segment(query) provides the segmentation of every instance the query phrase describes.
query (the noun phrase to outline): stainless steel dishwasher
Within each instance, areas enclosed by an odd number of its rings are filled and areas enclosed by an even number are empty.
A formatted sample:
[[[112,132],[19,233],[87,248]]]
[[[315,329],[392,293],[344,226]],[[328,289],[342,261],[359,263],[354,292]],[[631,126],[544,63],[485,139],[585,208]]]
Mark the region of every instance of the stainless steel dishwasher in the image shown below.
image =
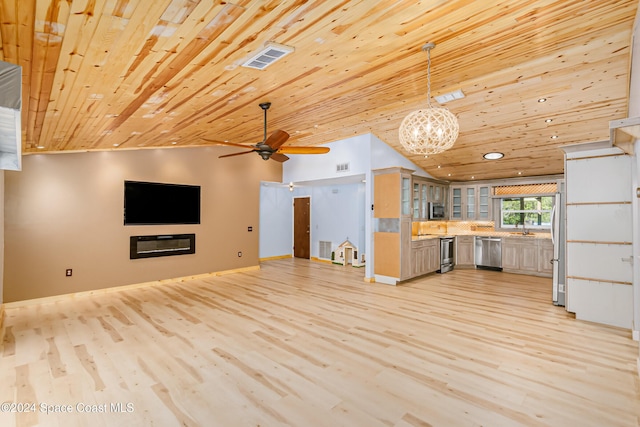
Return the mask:
[[[481,268],[497,270],[502,270],[502,258],[501,243],[502,239],[500,237],[488,236],[475,236],[475,263],[477,268]]]

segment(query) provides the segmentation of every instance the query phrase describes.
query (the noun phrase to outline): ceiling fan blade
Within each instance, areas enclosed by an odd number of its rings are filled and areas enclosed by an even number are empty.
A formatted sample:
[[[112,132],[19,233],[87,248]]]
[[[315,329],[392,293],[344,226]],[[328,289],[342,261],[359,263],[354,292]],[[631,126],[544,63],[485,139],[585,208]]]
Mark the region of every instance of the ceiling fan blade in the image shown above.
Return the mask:
[[[233,142],[221,141],[213,140],[205,138],[202,138],[203,140],[219,145],[231,146],[243,148],[251,148],[252,146],[244,144],[232,143]]]
[[[275,152],[277,153],[273,153],[270,158],[276,161],[280,162],[284,162],[288,160],[289,158],[288,156]]]
[[[265,144],[275,150],[284,144],[289,138],[289,134],[282,130],[276,130],[265,140]]]
[[[292,146],[285,147],[281,147],[277,152],[279,153],[294,154],[324,154],[330,151],[330,147],[314,147]]]
[[[230,154],[224,155],[219,156],[219,158],[222,158],[236,156],[251,153],[255,151],[256,150],[249,150],[251,151],[247,151]]]

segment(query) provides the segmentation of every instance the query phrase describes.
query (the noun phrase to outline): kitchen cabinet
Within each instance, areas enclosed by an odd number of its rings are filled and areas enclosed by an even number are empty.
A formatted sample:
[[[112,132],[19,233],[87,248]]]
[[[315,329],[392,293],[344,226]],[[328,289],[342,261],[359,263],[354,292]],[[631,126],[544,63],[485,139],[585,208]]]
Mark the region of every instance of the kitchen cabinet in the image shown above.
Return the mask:
[[[507,272],[551,277],[552,273],[551,265],[549,261],[553,256],[553,247],[549,239],[542,239],[534,237],[524,236],[517,237],[504,237],[502,240],[502,265],[503,271]],[[551,256],[548,257],[550,251]]]
[[[410,175],[404,174],[400,174],[401,186],[401,216],[410,216],[412,212],[411,213],[411,209],[410,202],[411,204],[410,193],[411,179]]]
[[[428,183],[424,180],[413,177],[413,182],[413,220],[428,220]]]
[[[411,170],[400,168],[389,168],[374,171],[374,189],[373,193],[374,199],[374,218],[398,218],[411,215]]]
[[[477,188],[478,195],[477,204],[478,209],[477,210],[478,220],[493,220],[491,209],[491,199],[490,194],[491,190],[489,186],[485,185],[479,185]]]
[[[397,282],[411,277],[411,202],[411,170],[400,168],[388,168],[374,171],[374,215],[376,219],[374,227],[374,275],[377,282],[395,285]]]
[[[554,257],[554,253],[553,244],[550,239],[545,239],[538,242],[539,246],[538,267],[538,272],[544,275],[549,275],[547,276],[552,277],[553,271],[553,265],[551,261]]]
[[[475,236],[457,236],[455,245],[456,253],[455,266],[461,268],[475,268]]]
[[[431,239],[416,240],[412,241],[411,254],[411,259],[412,263],[411,268],[411,276],[415,277],[434,272],[438,270],[440,266],[440,255],[439,251],[440,247],[440,238],[429,238]]]
[[[425,221],[429,219],[428,202],[441,203],[445,205],[445,212],[447,212],[446,208],[447,192],[447,186],[444,184],[420,177],[413,177],[412,188],[412,207],[413,219],[416,221]]]
[[[429,183],[429,201],[431,202],[447,204],[448,201],[447,192],[448,187],[446,185],[432,182],[433,183]]]
[[[451,208],[450,219],[455,220],[462,220],[462,187],[451,187]]]
[[[490,195],[491,187],[487,184],[475,185],[451,186],[450,218],[454,220],[492,220],[491,199]]]

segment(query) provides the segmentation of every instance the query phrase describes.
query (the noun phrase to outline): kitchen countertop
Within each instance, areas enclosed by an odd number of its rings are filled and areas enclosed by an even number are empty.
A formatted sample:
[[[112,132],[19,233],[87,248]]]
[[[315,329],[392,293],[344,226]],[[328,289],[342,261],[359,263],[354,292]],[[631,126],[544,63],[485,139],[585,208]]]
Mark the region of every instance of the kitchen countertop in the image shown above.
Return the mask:
[[[469,232],[465,232],[441,234],[412,235],[412,241],[418,241],[428,239],[433,239],[442,237],[461,236],[486,236],[505,237],[523,239],[550,239],[551,237],[550,233],[540,232],[533,232],[527,235],[522,235],[521,233],[509,232],[483,231],[471,231]]]

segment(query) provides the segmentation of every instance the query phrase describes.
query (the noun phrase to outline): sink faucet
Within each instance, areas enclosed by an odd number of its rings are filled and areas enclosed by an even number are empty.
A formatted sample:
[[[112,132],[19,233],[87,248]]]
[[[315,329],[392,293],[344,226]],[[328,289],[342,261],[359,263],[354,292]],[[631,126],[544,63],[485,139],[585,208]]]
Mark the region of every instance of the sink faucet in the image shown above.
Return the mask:
[[[522,225],[522,235],[528,235],[529,233],[528,229],[527,231],[526,228],[526,224],[523,220]],[[520,224],[519,220],[517,223],[516,221],[516,230]]]

